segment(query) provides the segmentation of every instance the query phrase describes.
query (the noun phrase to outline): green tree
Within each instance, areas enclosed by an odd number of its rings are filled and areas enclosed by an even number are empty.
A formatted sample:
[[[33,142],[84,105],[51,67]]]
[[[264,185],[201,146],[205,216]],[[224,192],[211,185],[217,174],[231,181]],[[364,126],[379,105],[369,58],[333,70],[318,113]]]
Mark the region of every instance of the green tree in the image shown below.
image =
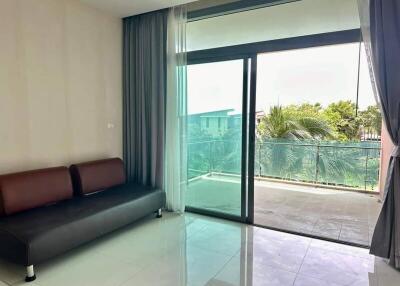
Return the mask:
[[[323,115],[329,123],[331,127],[335,131],[337,139],[342,141],[351,140],[355,140],[359,139],[360,129],[360,120],[356,116],[356,105],[350,101],[344,101],[340,101],[335,103],[331,103],[327,108],[322,111]]]
[[[276,106],[271,109],[268,115],[262,118],[258,128],[258,132],[261,138],[258,143],[258,147],[256,159],[261,167],[260,171],[265,175],[280,178],[311,181],[315,179],[315,169],[303,166],[308,166],[310,159],[313,160],[317,154],[316,146],[298,145],[294,143],[289,144],[285,139],[296,140],[311,139],[323,140],[332,139],[341,135],[344,141],[352,134],[342,125],[336,126],[337,121],[343,123],[343,119],[352,119],[349,115],[353,110],[350,102],[339,102],[336,104],[331,104],[327,112],[318,104],[314,105],[304,104],[298,106],[292,105],[285,107]],[[344,182],[348,173],[354,173],[356,161],[351,161],[347,160],[349,155],[347,150],[336,152],[329,148],[320,150],[318,167],[319,171],[319,176],[318,180],[327,181],[331,178],[336,178],[338,182]],[[348,132],[349,134],[340,134],[338,130]],[[358,129],[356,129],[356,134],[358,134]],[[345,109],[343,113],[342,107]]]
[[[371,133],[374,132],[378,134],[381,134],[382,124],[382,117],[379,108],[375,105],[371,105],[373,106],[368,106],[366,110],[362,111],[359,112],[359,116],[360,118],[361,124],[367,131]]]
[[[321,117],[322,106],[318,103],[314,104],[304,103],[305,104],[297,105],[291,105],[284,107],[284,110],[286,114],[291,115],[297,117]]]
[[[190,122],[188,124],[188,175],[190,179],[197,176],[206,174],[209,170],[210,164],[209,152],[212,138],[210,135],[203,131],[198,123]]]
[[[213,137],[203,130],[202,130],[200,125],[195,123],[188,123],[188,141],[191,142],[196,142],[209,140],[213,139],[211,138]]]
[[[271,108],[269,114],[261,119],[257,130],[259,135],[264,138],[282,138],[294,140],[307,139],[318,139],[331,138],[333,134],[332,130],[327,121],[320,116],[319,106],[301,105],[298,109],[294,105],[287,107],[275,106]]]

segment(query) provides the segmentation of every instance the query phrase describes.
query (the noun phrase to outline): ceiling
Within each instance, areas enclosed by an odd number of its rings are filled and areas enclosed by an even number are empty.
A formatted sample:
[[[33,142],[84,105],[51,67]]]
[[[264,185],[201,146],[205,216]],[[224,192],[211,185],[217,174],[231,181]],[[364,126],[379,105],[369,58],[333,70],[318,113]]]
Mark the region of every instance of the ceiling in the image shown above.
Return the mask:
[[[110,13],[116,16],[125,17],[148,12],[161,9],[196,1],[194,0],[79,0],[89,5]]]

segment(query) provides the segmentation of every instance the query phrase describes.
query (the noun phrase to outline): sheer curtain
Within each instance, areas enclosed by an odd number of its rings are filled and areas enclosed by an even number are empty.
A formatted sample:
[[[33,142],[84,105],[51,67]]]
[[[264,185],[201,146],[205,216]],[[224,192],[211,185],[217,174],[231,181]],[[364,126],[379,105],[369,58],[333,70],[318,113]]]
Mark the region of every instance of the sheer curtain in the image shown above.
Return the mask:
[[[186,36],[187,10],[185,6],[177,6],[169,10],[167,30],[167,84],[166,107],[166,131],[165,154],[165,189],[167,197],[167,210],[184,213],[185,205],[184,199],[187,185],[187,144],[186,140],[187,124],[187,77]]]
[[[372,239],[370,252],[375,255],[389,259],[390,264],[400,270],[400,150],[399,146],[400,140],[400,39],[400,2],[397,0],[359,0],[359,9],[364,42],[369,60],[371,79],[377,100],[380,106],[386,127],[392,141],[395,146],[390,159],[384,192],[384,200],[382,209]]]

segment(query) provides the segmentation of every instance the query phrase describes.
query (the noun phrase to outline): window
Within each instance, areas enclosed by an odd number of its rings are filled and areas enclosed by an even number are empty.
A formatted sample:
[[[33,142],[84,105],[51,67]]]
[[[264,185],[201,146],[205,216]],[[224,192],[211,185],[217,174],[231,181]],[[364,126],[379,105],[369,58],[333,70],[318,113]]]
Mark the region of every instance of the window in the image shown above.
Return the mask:
[[[359,124],[359,117],[367,108],[375,105],[364,48],[360,44],[360,24],[357,7],[357,0],[303,0],[290,3],[191,22],[188,26],[188,96],[189,122],[189,153],[188,169],[190,178],[187,196],[187,206],[207,214],[244,220],[303,233],[308,225],[297,230],[292,228],[303,217],[297,207],[306,206],[306,202],[295,202],[286,222],[278,218],[277,225],[271,225],[271,218],[275,211],[289,209],[285,203],[289,196],[284,196],[277,201],[260,196],[267,194],[273,195],[274,190],[262,188],[261,183],[269,180],[281,184],[314,184],[320,188],[330,186],[374,190],[378,179],[380,146],[378,136],[372,137],[368,128],[362,131],[346,124],[353,119]],[[336,120],[341,121],[342,117],[335,114],[320,114],[324,108],[340,100],[349,102],[351,116],[344,121],[343,130],[331,123]],[[209,117],[207,134],[201,133],[194,123],[199,115]],[[276,112],[274,118],[270,117],[270,109],[276,106],[288,106],[287,114]],[[320,205],[329,205],[330,196],[323,193]],[[289,189],[291,198],[295,199],[301,193],[293,191],[294,187],[284,187]],[[266,221],[256,220],[259,214],[266,214]],[[257,128],[264,123],[264,136]],[[368,244],[368,237],[363,236],[362,243]],[[330,238],[339,240],[340,228],[338,235]],[[296,139],[291,142],[281,142],[287,139]],[[315,199],[310,192],[310,202]],[[344,233],[341,240],[347,240]],[[335,112],[342,110],[340,105]],[[377,113],[373,110],[368,115]],[[325,211],[336,211],[332,208]]]
[[[366,62],[365,51],[361,58],[362,62],[359,88],[358,90],[359,43],[352,43],[310,48],[260,54],[258,58],[257,85],[257,112],[268,112],[271,107],[277,105],[285,106],[293,104],[298,105],[305,103],[318,104],[326,108],[331,102],[346,101],[351,101],[361,110],[365,110],[368,106],[375,105],[375,100],[373,95]]]
[[[188,23],[187,32],[187,40],[188,50],[192,51],[236,45],[294,37],[360,28],[357,0],[303,0],[295,2],[226,15]]]

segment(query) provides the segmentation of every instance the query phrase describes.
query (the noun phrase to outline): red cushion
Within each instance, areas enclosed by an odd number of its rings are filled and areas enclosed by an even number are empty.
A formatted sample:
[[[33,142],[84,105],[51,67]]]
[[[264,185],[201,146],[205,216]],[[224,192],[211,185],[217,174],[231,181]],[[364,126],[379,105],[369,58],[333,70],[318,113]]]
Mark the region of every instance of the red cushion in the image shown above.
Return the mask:
[[[0,201],[1,205],[0,209],[3,213],[2,214],[8,215],[57,202],[71,198],[73,195],[72,181],[67,167],[57,167],[55,168],[51,168],[4,175],[0,177],[0,191],[1,197]]]
[[[111,158],[113,159],[108,159],[89,162],[72,165],[70,169],[74,184],[74,188],[77,193],[81,195],[88,194],[95,192],[101,191],[111,187],[124,184],[126,182],[125,173],[123,162],[120,158]]]

